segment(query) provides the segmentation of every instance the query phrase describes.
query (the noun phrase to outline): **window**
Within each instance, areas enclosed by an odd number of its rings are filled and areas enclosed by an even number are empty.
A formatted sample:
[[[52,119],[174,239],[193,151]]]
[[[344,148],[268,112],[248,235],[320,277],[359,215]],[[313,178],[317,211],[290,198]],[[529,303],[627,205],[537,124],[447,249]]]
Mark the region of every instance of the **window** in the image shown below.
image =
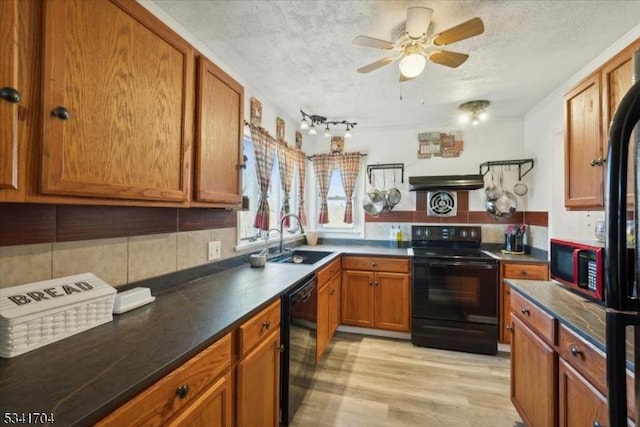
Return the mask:
[[[344,223],[344,215],[345,213],[347,200],[344,188],[342,182],[339,169],[335,167],[330,178],[328,197],[327,199],[329,223],[321,225],[324,228],[353,228],[354,223]],[[357,186],[354,192],[354,196],[357,190]],[[318,204],[320,204],[319,196],[318,198]]]
[[[243,143],[243,152],[247,159],[247,166],[244,170],[243,175],[243,195],[249,198],[249,211],[240,211],[238,215],[238,236],[239,242],[253,241],[258,239],[261,234],[259,229],[253,227],[257,210],[258,202],[260,198],[260,191],[256,169],[255,160],[255,154],[251,140],[245,136]],[[280,212],[284,198],[284,193],[281,182],[277,154],[274,158],[273,167],[271,174],[268,200],[270,209],[269,218],[269,229],[274,228],[279,229],[280,219]],[[290,212],[297,214],[298,206],[298,201],[299,181],[297,165],[294,172],[290,195]],[[299,229],[297,221],[291,221],[292,228],[288,231],[295,234]],[[277,232],[272,234],[277,237]]]
[[[313,210],[313,214],[308,217],[308,221],[314,223],[316,230],[334,233],[361,233],[363,225],[363,211],[361,207],[362,199],[362,189],[364,184],[363,177],[365,175],[364,168],[366,167],[365,162],[361,162],[360,171],[354,188],[353,197],[353,223],[344,223],[344,217],[347,200],[340,173],[340,171],[337,167],[333,169],[330,179],[328,195],[327,199],[329,222],[325,224],[317,224],[321,204],[321,200],[315,176],[312,165],[308,165],[311,171],[310,186],[314,189],[315,197],[313,208],[310,205],[310,210]]]

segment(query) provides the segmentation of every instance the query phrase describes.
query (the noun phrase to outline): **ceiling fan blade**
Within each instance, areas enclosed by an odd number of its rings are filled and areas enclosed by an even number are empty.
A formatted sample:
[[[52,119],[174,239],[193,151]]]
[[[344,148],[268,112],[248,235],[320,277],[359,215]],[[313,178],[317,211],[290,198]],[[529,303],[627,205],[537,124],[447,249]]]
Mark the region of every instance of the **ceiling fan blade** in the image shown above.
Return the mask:
[[[355,37],[352,41],[352,43],[358,45],[368,47],[383,49],[389,50],[395,47],[394,43],[387,41],[366,36],[361,35]]]
[[[422,7],[409,7],[407,10],[407,17],[405,27],[406,36],[413,40],[418,40],[426,36],[431,18],[433,13],[433,9]]]
[[[469,55],[461,53],[449,51],[434,51],[428,55],[428,60],[435,63],[449,67],[453,68],[457,68],[462,64],[468,59]]]
[[[472,19],[442,32],[434,36],[433,40],[433,44],[437,46],[442,46],[457,42],[462,40],[482,34],[484,31],[484,24],[480,18],[477,17]]]
[[[361,73],[368,73],[384,66],[394,61],[395,57],[387,57],[374,62],[359,68],[359,69],[356,70]]]

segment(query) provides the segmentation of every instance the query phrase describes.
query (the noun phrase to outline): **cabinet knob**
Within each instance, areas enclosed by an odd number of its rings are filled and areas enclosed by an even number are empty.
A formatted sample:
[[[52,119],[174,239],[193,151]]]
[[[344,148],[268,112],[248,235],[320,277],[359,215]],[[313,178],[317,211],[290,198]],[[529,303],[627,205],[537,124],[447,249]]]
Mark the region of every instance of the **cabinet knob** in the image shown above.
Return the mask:
[[[593,426],[594,427],[602,427],[602,426],[598,421],[594,421]]]
[[[528,316],[530,315],[530,311],[527,308],[523,307],[521,309],[521,313],[524,315]]]
[[[599,166],[604,166],[602,165],[606,162],[606,158],[604,158],[601,156],[597,159],[592,159],[590,164],[591,164],[592,167]]]
[[[280,354],[281,353],[283,353],[285,349],[284,343],[283,345],[282,343],[279,347]]]
[[[369,285],[372,286],[373,285],[373,281],[369,281]]]
[[[270,326],[270,321],[268,320],[266,321],[262,324],[262,326],[264,329],[268,329]]]
[[[334,295],[336,291],[337,290],[333,289],[330,291],[330,295]]]
[[[511,324],[507,324],[505,327],[507,331],[512,332],[513,330],[513,328]]]
[[[573,346],[570,349],[570,354],[571,352],[572,356],[577,357],[582,353],[577,347]]]
[[[247,167],[247,165],[245,161],[244,163],[238,164],[237,167],[239,169],[246,169]]]
[[[21,100],[21,96],[19,92],[15,89],[11,87],[3,87],[1,88],[0,89],[0,99],[12,104],[16,104],[20,102]]]
[[[187,395],[190,389],[188,385],[187,384],[179,386],[176,390],[176,394],[180,399],[184,399]]]
[[[376,267],[377,265],[377,263],[373,262],[371,264],[372,267]]]
[[[60,106],[57,106],[52,110],[51,115],[56,118],[62,121],[66,121],[70,118],[70,114],[68,110],[64,107]]]
[[[527,275],[527,271],[523,270],[522,270],[520,274],[523,276],[526,276]]]
[[[375,281],[374,284],[374,286],[377,286],[379,284],[378,281]]]

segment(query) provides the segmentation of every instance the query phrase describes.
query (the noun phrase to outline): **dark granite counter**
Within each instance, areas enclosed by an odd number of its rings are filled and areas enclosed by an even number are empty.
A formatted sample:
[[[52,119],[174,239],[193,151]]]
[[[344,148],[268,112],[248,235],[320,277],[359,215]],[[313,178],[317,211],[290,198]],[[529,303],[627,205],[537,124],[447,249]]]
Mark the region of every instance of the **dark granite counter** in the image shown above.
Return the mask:
[[[163,286],[152,292],[157,297],[153,303],[121,315],[114,315],[114,321],[10,359],[0,359],[0,409],[1,413],[16,412],[52,412],[57,426],[89,425],[99,420],[211,344],[309,275],[342,253],[355,253],[382,256],[407,256],[407,249],[361,246],[352,247],[320,245],[316,246],[301,246],[296,249],[334,251],[334,254],[313,265],[267,263],[265,268],[252,269],[246,264],[183,283],[164,280]]]
[[[509,262],[528,263],[535,263],[548,262],[548,260],[539,258],[528,254],[510,254],[504,253],[500,251],[496,251],[486,250],[485,252],[496,259],[503,261]]]
[[[604,307],[595,302],[584,298],[564,288],[558,283],[551,281],[504,279],[510,286],[543,310],[559,320],[563,324],[600,350],[605,353],[605,311]],[[634,347],[633,334],[627,331],[627,349],[626,356],[628,369],[633,369]]]

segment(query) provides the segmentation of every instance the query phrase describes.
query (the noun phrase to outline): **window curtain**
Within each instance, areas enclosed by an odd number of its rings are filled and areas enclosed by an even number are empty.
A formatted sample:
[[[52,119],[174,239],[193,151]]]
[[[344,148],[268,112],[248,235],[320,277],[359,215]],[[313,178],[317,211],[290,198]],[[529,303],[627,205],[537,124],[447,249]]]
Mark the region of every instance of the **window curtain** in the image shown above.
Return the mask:
[[[321,154],[319,155],[314,155],[312,159],[314,169],[320,193],[321,202],[321,206],[318,220],[318,224],[325,224],[329,222],[328,213],[328,208],[327,199],[331,173],[333,169],[334,161],[334,156],[327,154]]]
[[[304,203],[305,182],[306,176],[306,157],[305,153],[301,151],[297,151],[296,156],[299,178],[298,182],[299,186],[298,197],[298,216],[303,227],[307,225],[305,208]]]
[[[353,194],[356,181],[359,172],[361,156],[360,153],[347,153],[339,156],[337,160],[342,182],[347,200],[344,218],[344,223],[353,223]]]
[[[261,230],[269,230],[269,212],[268,193],[270,182],[270,178],[274,160],[276,147],[276,141],[265,129],[252,125],[250,126],[255,156],[256,169],[260,190],[260,198],[258,202],[258,207],[253,226]]]
[[[285,215],[290,213],[290,196],[295,163],[295,159],[294,154],[290,148],[284,143],[280,143],[278,147],[278,161],[280,177],[284,194],[283,202],[280,213],[281,220]],[[289,228],[290,222],[290,217],[285,217],[283,225]]]

